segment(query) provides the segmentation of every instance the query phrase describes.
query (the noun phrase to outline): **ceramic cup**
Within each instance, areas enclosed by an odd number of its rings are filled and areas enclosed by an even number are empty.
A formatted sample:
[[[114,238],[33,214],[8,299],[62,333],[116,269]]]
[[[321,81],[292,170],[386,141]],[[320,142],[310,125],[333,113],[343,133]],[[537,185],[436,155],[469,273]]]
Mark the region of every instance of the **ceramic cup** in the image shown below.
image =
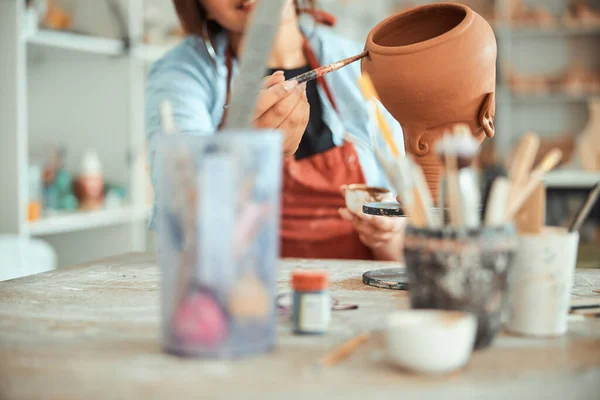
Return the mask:
[[[519,244],[514,264],[514,282],[510,302],[510,311],[506,329],[517,334],[536,336],[545,336],[550,337],[563,335],[567,330],[567,320],[578,250],[579,236],[578,232],[568,233],[566,229],[557,227],[545,227],[540,235],[524,235],[519,237]]]
[[[476,334],[477,321],[474,315],[466,312],[454,311],[426,310],[409,310],[392,313],[387,319],[385,335],[388,357],[397,366],[421,373],[434,374],[448,373],[466,365],[470,359]]]
[[[383,188],[370,186],[363,184],[352,184],[350,185],[344,185],[340,188],[344,194],[346,206],[349,210],[356,214],[362,214],[363,210],[363,205],[369,203],[391,201],[395,199],[390,190]]]
[[[449,227],[438,229],[422,229],[410,225],[406,227],[404,250],[409,286],[409,293],[412,309],[434,309],[459,310],[474,313],[478,322],[475,349],[485,348],[490,345],[503,324],[507,309],[510,283],[510,273],[517,244],[514,226],[508,225],[468,230],[459,230]]]

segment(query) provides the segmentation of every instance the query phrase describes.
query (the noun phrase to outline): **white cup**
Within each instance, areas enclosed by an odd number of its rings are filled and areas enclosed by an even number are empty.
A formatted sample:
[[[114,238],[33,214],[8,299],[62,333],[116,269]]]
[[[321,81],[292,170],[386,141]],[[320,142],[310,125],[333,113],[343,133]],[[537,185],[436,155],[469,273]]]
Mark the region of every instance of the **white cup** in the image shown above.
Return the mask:
[[[466,365],[470,358],[474,344],[477,326],[477,320],[473,314],[461,311],[431,310],[409,310],[394,312],[388,317],[385,333],[387,350],[389,359],[397,366],[417,372],[429,374],[441,374],[453,371]]]
[[[579,236],[577,232],[569,233],[565,228],[553,227],[545,227],[540,235],[524,235],[519,237],[519,244],[513,266],[509,316],[506,329],[517,334],[534,336],[551,337],[563,335],[567,330],[567,321],[578,250]]]
[[[346,206],[349,210],[356,214],[363,214],[363,205],[368,203],[377,202],[393,201],[395,200],[390,190],[383,188],[370,186],[363,184],[353,184],[349,185],[343,185],[341,188],[344,194]]]

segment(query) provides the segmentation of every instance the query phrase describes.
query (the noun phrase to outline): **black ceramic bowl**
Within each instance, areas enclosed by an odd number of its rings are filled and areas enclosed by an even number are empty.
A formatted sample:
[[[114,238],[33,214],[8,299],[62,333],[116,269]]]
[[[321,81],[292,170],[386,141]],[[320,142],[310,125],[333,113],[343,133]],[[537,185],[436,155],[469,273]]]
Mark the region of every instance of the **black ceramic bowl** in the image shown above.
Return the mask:
[[[503,324],[508,303],[511,269],[516,246],[516,234],[513,226],[484,227],[476,230],[459,230],[449,227],[435,230],[417,228],[409,224],[406,229],[404,254],[410,288],[409,293],[412,308],[421,309],[461,310],[473,313],[477,317],[478,325],[475,349],[481,349],[490,345]]]

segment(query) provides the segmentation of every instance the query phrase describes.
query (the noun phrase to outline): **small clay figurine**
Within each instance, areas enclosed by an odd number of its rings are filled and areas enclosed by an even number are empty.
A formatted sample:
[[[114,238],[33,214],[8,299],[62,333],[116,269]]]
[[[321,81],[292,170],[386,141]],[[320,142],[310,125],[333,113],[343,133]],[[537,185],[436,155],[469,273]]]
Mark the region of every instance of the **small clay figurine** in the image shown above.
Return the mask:
[[[100,209],[103,205],[104,197],[104,181],[102,173],[102,168],[98,157],[95,152],[89,151],[84,154],[82,161],[81,172],[75,182],[75,193],[79,201],[80,209],[87,211]]]

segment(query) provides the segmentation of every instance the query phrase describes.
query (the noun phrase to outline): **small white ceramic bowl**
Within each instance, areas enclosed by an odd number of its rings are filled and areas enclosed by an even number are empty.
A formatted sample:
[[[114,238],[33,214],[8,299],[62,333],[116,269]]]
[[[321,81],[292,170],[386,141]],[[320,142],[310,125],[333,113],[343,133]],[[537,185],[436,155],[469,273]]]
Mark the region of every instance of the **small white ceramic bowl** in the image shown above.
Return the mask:
[[[385,333],[387,352],[389,359],[397,366],[421,373],[430,374],[444,374],[463,367],[468,363],[472,352],[476,334],[477,322],[474,315],[466,312],[437,310],[408,310],[395,312],[388,316]]]
[[[368,203],[390,201],[395,200],[390,190],[383,188],[370,186],[363,184],[353,184],[349,185],[343,185],[341,188],[344,193],[346,206],[349,210],[356,214],[361,214],[363,213],[362,209],[363,205]]]

